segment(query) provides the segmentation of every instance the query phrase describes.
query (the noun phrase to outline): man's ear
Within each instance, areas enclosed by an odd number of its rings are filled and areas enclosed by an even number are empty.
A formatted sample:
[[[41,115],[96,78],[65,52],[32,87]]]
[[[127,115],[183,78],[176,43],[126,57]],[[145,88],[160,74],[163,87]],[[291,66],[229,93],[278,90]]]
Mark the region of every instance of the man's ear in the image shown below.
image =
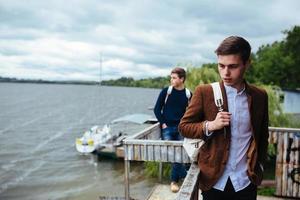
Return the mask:
[[[251,59],[248,59],[245,64],[247,70],[250,68],[251,64]]]
[[[181,78],[180,78],[183,84],[185,82],[185,78],[183,77]]]

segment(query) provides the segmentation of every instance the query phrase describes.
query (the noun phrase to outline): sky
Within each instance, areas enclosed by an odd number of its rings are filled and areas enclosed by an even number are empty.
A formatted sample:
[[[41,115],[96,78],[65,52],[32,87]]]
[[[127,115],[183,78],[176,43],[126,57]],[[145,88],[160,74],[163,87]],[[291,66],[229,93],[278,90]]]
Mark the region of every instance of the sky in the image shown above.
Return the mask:
[[[231,35],[240,35],[249,41],[254,53],[261,45],[269,44],[284,38],[282,31],[290,29],[296,25],[300,25],[300,0],[271,0],[267,1],[259,0],[246,1],[230,0],[223,1],[211,0],[122,0],[46,0],[0,0],[0,76],[30,79],[59,80],[75,80],[92,81],[114,79],[122,77],[132,77],[136,79],[163,76],[169,75],[172,68],[179,65],[185,66],[189,65],[200,66],[204,63],[216,62],[214,51],[222,40]]]

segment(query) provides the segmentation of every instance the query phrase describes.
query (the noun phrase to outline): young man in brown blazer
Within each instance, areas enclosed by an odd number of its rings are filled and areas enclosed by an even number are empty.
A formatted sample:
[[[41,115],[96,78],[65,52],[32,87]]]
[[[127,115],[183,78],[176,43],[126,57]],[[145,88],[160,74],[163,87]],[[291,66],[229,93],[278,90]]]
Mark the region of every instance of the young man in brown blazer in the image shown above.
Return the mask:
[[[236,36],[230,36],[221,42],[216,51],[218,62],[218,70],[221,78],[220,85],[224,102],[223,111],[219,112],[214,101],[213,89],[210,84],[202,85],[197,87],[185,114],[179,125],[179,129],[182,135],[189,138],[200,138],[206,140],[205,144],[201,147],[198,159],[198,165],[200,169],[199,180],[199,187],[202,191],[203,200],[222,200],[227,199],[242,200],[255,200],[257,195],[257,186],[262,182],[263,165],[267,157],[268,137],[268,98],[265,91],[247,83],[244,79],[244,75],[250,64],[250,55],[251,49],[250,45],[244,38]]]

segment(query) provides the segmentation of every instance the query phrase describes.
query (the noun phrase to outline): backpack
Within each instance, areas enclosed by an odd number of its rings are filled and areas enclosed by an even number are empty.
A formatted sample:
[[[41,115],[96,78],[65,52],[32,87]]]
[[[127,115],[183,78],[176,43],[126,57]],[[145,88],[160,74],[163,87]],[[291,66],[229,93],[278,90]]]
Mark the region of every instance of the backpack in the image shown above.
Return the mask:
[[[173,86],[169,86],[167,92],[165,99],[164,103],[165,102],[166,105],[167,100],[173,89]],[[187,99],[189,100],[191,96],[191,93],[189,89],[185,88],[185,91]]]
[[[204,140],[200,139],[198,139],[184,138],[183,142],[183,146],[188,155],[192,162],[193,162],[197,161],[198,155],[201,147],[205,142]],[[223,99],[221,90],[219,82],[213,82],[215,83],[211,83],[212,89],[213,87],[214,99],[215,103],[218,108],[219,112],[222,111],[223,111]]]

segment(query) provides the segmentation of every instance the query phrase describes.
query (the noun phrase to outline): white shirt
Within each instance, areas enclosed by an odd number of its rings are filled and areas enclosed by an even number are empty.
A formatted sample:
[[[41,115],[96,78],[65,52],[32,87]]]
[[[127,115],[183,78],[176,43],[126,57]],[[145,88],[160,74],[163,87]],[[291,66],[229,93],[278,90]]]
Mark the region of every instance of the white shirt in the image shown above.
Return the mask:
[[[228,106],[229,112],[232,114],[230,123],[231,131],[231,137],[229,155],[228,161],[223,174],[218,181],[213,187],[223,192],[229,176],[236,192],[241,190],[247,187],[250,183],[247,173],[247,151],[249,147],[252,134],[251,127],[249,110],[246,92],[245,93],[245,88],[238,93],[236,89],[232,87],[225,85],[226,95],[227,93]]]

